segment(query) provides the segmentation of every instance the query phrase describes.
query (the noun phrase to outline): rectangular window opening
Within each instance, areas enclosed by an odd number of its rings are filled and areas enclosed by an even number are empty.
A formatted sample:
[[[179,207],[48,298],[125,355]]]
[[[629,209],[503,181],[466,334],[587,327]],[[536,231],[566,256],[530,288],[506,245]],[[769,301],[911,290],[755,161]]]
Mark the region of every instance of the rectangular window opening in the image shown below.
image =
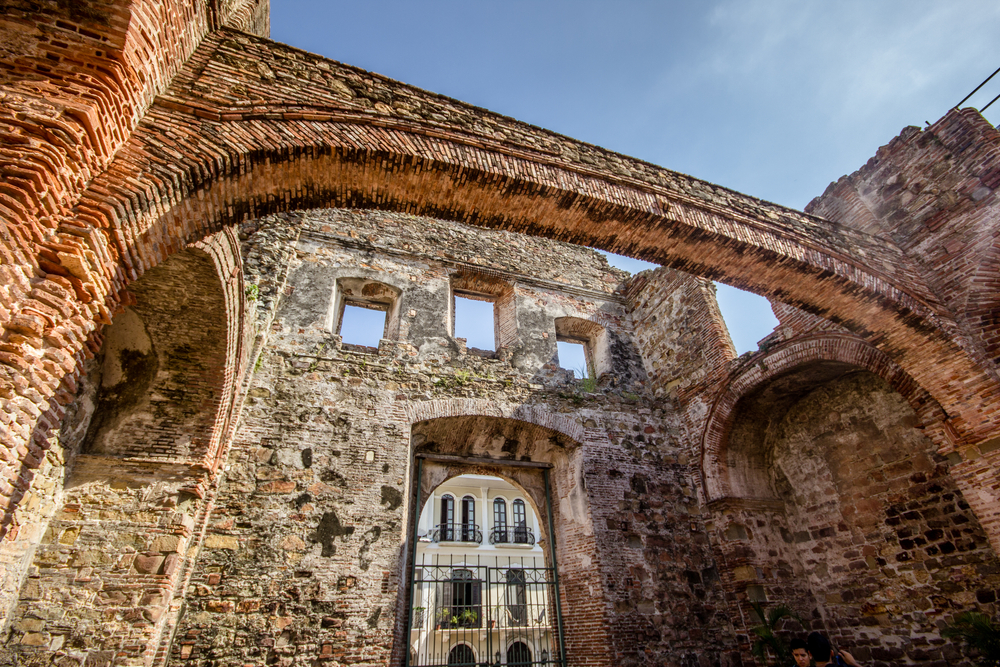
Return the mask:
[[[477,295],[456,292],[454,300],[454,337],[466,339],[467,348],[490,352],[496,352],[496,335],[494,305],[494,301],[490,298]]]
[[[583,341],[567,339],[559,339],[557,343],[557,352],[560,368],[573,371],[575,379],[587,379],[593,377],[593,369],[587,347],[587,343]]]
[[[373,348],[377,349],[380,341],[385,335],[387,312],[386,306],[345,303],[339,333],[344,344]]]

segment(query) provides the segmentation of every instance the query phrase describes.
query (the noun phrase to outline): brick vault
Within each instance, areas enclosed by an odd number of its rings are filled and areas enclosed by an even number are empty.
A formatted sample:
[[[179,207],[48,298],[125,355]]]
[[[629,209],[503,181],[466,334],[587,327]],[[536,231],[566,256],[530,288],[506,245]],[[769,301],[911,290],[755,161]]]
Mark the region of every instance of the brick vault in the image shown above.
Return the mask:
[[[0,665],[402,665],[409,659],[419,503],[459,474],[498,478],[531,506],[547,567],[558,571],[562,643],[546,655],[570,665],[749,665],[750,602],[788,605],[869,664],[955,664],[963,659],[939,629],[958,611],[977,608],[993,614],[1000,585],[999,250],[997,238],[1000,134],[973,110],[956,110],[924,129],[906,128],[860,170],[835,184],[799,213],[269,41],[266,0],[0,1],[0,212],[0,430],[3,440],[0,486]],[[780,324],[755,353],[736,358],[713,296],[716,277],[770,298]],[[492,349],[477,349],[455,334],[456,299],[486,302],[493,312]],[[582,245],[626,254],[664,265],[630,278]],[[349,342],[353,308],[377,314],[381,334],[367,344]],[[580,378],[560,360],[559,343],[581,346],[587,361]],[[433,628],[443,646],[465,621]]]

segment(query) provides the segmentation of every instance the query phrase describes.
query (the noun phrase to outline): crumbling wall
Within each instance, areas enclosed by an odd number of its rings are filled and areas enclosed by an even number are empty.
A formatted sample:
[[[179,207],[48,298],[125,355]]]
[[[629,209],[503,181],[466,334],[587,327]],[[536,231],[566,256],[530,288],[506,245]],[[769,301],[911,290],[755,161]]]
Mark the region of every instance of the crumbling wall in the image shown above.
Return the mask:
[[[773,376],[740,399],[726,437],[723,471],[706,467],[705,475],[725,475],[726,483],[709,487],[716,495],[709,504],[710,532],[730,608],[748,633],[755,623],[749,603],[786,604],[803,616],[804,628],[792,622],[783,626],[786,633],[820,630],[832,636],[839,645],[858,649],[854,654],[866,664],[891,665],[903,660],[932,664],[961,661],[957,647],[938,636],[943,623],[959,610],[980,607],[992,614],[1000,568],[984,532],[950,472],[948,463],[925,434],[911,404],[882,378],[845,362],[817,359]],[[762,354],[760,364],[774,363]]]
[[[856,648],[855,654],[864,664],[891,665],[904,661],[957,664],[962,659],[956,646],[939,638],[940,624],[958,611],[979,607],[993,615],[1000,578],[1000,562],[992,551],[983,530],[948,471],[948,463],[918,428],[913,410],[883,380],[865,371],[846,375],[808,393],[787,412],[775,434],[773,458],[776,490],[787,506],[788,533],[781,538],[798,549],[802,570],[796,575],[810,587],[816,606],[804,609],[812,628],[827,631],[838,645]]]
[[[163,630],[176,620],[173,596],[189,570],[207,502],[204,495],[211,484],[211,458],[231,416],[235,376],[244,362],[239,350],[241,281],[222,280],[232,246],[225,232],[171,258],[131,286],[130,303],[105,330],[102,346],[68,411],[46,472],[59,474],[48,481],[51,509],[35,498],[26,506],[52,520],[38,525],[46,530],[21,574],[26,575],[1,656],[28,664],[47,664],[54,654],[74,661],[115,659],[134,665],[154,659]]]
[[[296,250],[249,399],[172,649],[171,660],[178,664],[292,663],[310,659],[381,664],[402,653],[408,523],[411,519],[413,452],[427,446],[428,430],[411,430],[413,424],[449,424],[441,432],[463,447],[450,453],[506,458],[552,461],[553,509],[570,655],[574,664],[661,664],[665,656],[728,655],[734,646],[696,496],[693,465],[676,415],[652,405],[624,297],[612,291],[619,275],[594,253],[571,246],[404,215],[369,212],[315,211],[297,216],[298,241],[287,235],[271,252],[278,256],[290,241]],[[468,353],[447,327],[450,272],[458,270],[509,282],[515,290],[517,333],[512,346],[490,359]],[[356,275],[400,289],[399,339],[381,341],[376,351],[347,347],[329,329],[327,313],[336,279]],[[607,378],[591,386],[555,365],[555,317],[576,316],[599,324],[616,337]],[[522,435],[538,424],[574,435],[573,456],[557,455],[545,438],[486,437],[498,417],[523,421]]]

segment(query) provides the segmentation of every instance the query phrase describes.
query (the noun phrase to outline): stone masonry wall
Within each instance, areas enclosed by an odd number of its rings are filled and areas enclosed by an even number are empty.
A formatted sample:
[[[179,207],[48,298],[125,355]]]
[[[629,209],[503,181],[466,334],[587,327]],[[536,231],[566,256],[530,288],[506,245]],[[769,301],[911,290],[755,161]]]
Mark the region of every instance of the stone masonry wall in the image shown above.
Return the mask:
[[[22,499],[48,491],[39,471],[90,355],[100,350],[99,332],[129,300],[128,284],[192,242],[260,215],[310,206],[363,207],[418,213],[616,249],[709,277],[722,276],[855,330],[888,353],[940,402],[948,421],[932,433],[947,433],[954,447],[981,458],[962,478],[989,497],[974,506],[998,544],[997,492],[990,480],[1000,379],[989,363],[990,336],[956,328],[966,306],[936,290],[918,256],[911,256],[890,240],[776,206],[581,143],[239,31],[266,31],[266,7],[252,0],[187,3],[148,1],[6,3],[2,16],[3,131],[6,137],[0,205],[6,209],[0,316],[4,329],[0,359],[0,431],[7,449],[4,477],[1,565],[18,573],[41,531],[13,524],[16,516],[44,524],[44,516],[19,511]],[[951,178],[950,167],[933,177],[959,197],[985,202],[994,188],[988,177],[969,192]],[[522,346],[518,366],[535,369],[549,342]],[[988,150],[979,154],[985,176],[997,156]],[[967,309],[989,319],[990,298]],[[239,366],[225,370],[233,386],[242,386]],[[957,143],[989,135],[959,131]],[[540,379],[558,374],[543,367]],[[945,206],[944,217],[962,212]]]
[[[455,414],[440,407],[465,402],[458,414],[507,415],[554,424],[565,418],[581,436],[574,464],[562,459],[553,472],[559,556],[572,664],[658,664],[702,652],[722,656],[734,650],[707,538],[696,504],[691,459],[686,456],[677,418],[647,403],[645,374],[628,330],[630,321],[615,281],[621,278],[595,254],[565,245],[395,214],[316,210],[296,219],[301,226],[285,294],[276,311],[272,334],[254,380],[223,485],[186,601],[187,607],[173,645],[171,661],[176,664],[292,663],[308,659],[327,664],[384,664],[397,648],[404,584],[411,469],[410,429],[414,419]],[[515,344],[492,359],[467,354],[446,327],[448,271],[475,269],[516,284],[518,333]],[[400,339],[382,341],[377,352],[354,351],[325,329],[335,278],[359,275],[400,288]],[[554,318],[567,315],[595,320],[615,335],[610,373],[590,391],[555,364]],[[546,451],[529,448],[519,455],[546,461]]]
[[[737,664],[746,657],[749,599],[788,600],[877,663],[957,661],[936,630],[959,607],[996,612],[995,549],[1000,548],[998,250],[995,237],[1000,134],[974,112],[954,110],[925,131],[909,127],[856,174],[841,180],[809,209],[830,219],[792,211],[266,40],[267,0],[11,1],[0,7],[0,440],[0,608],[6,627],[2,659],[32,664],[275,663],[381,664],[402,654],[400,624],[414,423],[473,416],[548,429],[579,443],[553,470],[571,648],[580,664]],[[719,277],[778,299],[782,326],[758,352],[735,360],[705,278]],[[329,308],[337,278],[353,278],[398,296],[391,337],[370,350],[342,344]],[[497,353],[472,354],[447,324],[451,289],[459,280],[500,289]],[[192,290],[199,312],[218,305],[220,319],[171,311],[151,284],[188,260],[192,244],[211,256],[222,296]],[[572,318],[603,331],[609,354],[596,381],[577,381],[557,363],[555,318]],[[626,284],[593,253],[516,232],[624,251],[704,277],[657,271]],[[112,428],[101,372],[139,378],[121,388],[129,413]],[[245,266],[200,244],[214,233],[239,226]],[[776,396],[773,413],[740,420],[741,396]],[[146,342],[181,364],[161,378]],[[383,212],[288,212],[308,207],[379,209]],[[517,456],[549,457],[542,436]],[[489,233],[416,214],[509,231]],[[802,493],[819,478],[830,498]],[[888,386],[847,366],[878,372]],[[234,430],[231,463],[219,477]],[[488,452],[502,460],[506,441]],[[246,392],[247,418],[236,422]]]
[[[955,646],[939,638],[940,625],[955,612],[980,606],[992,616],[1000,579],[1000,562],[989,546],[985,533],[948,472],[948,464],[914,426],[917,420],[908,405],[880,379],[868,373],[852,373],[811,392],[790,409],[775,434],[774,457],[776,491],[787,502],[789,533],[781,538],[796,545],[802,561],[799,575],[811,588],[818,607],[810,612],[811,627],[827,631],[838,645],[856,647],[859,662],[886,667],[905,661],[944,666],[961,661]]]
[[[948,465],[918,428],[913,410],[885,381],[870,373],[840,365],[794,377],[801,387],[796,394],[788,380],[781,390],[764,391],[754,411],[741,413],[730,435],[738,448],[764,447],[765,473],[737,471],[756,480],[755,496],[717,499],[711,503],[711,536],[732,612],[745,620],[747,631],[752,626],[750,601],[789,605],[802,616],[805,628],[788,622],[785,632],[823,631],[864,663],[882,666],[901,664],[953,665],[963,660],[956,645],[939,638],[940,628],[956,611],[979,607],[993,614],[1000,568],[984,532],[948,470]],[[731,452],[732,467],[753,466],[758,453]],[[788,393],[790,399],[767,398]]]
[[[173,595],[188,566],[189,549],[197,540],[198,517],[206,510],[204,461],[225,404],[226,368],[233,365],[228,324],[232,313],[220,282],[217,247],[208,243],[173,257],[133,285],[132,302],[105,331],[104,343],[70,408],[55,451],[67,464],[54,484],[58,508],[34,552],[0,657],[28,664],[47,664],[54,654],[76,664],[88,659],[136,665],[151,660],[168,621]]]

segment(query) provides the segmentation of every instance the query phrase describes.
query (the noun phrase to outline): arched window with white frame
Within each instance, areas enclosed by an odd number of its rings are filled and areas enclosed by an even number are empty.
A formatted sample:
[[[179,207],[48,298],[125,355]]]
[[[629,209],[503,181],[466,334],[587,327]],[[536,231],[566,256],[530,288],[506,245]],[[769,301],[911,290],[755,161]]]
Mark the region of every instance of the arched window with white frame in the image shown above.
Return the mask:
[[[448,494],[442,496],[441,501],[441,510],[439,526],[440,541],[450,541],[454,540],[454,497]]]
[[[522,499],[515,499],[512,504],[512,520],[514,532],[514,542],[520,544],[525,544],[529,542],[528,535],[527,518],[525,504]]]
[[[508,542],[507,529],[507,508],[505,499],[499,497],[494,499],[493,508],[493,529],[491,533],[491,543],[504,543]]]

